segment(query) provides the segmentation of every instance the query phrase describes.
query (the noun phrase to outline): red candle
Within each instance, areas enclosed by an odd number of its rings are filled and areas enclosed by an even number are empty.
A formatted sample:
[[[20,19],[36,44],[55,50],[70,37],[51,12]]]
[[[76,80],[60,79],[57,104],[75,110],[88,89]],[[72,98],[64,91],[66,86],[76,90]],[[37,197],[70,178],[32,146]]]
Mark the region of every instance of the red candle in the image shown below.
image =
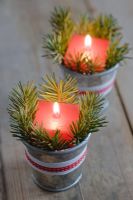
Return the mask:
[[[71,140],[73,136],[70,131],[69,125],[73,122],[76,122],[79,118],[79,105],[75,104],[70,104],[60,103],[54,102],[56,103],[51,102],[47,102],[43,100],[40,100],[38,103],[38,109],[36,113],[35,120],[35,124],[41,125],[44,128],[48,131],[50,136],[53,137],[55,133],[55,130],[60,130],[61,138],[67,140]]]
[[[95,38],[90,37],[89,35],[85,36],[81,35],[73,35],[73,36],[70,41],[68,45],[68,48],[64,57],[64,61],[65,65],[69,65],[70,58],[70,54],[75,60],[77,54],[78,55],[83,54],[84,56],[89,58],[90,59],[95,63],[96,63],[97,67],[96,67],[95,71],[103,71],[105,66],[105,64],[107,57],[107,50],[109,46],[109,41],[105,39]],[[75,68],[74,64],[73,66],[72,65],[73,69]]]

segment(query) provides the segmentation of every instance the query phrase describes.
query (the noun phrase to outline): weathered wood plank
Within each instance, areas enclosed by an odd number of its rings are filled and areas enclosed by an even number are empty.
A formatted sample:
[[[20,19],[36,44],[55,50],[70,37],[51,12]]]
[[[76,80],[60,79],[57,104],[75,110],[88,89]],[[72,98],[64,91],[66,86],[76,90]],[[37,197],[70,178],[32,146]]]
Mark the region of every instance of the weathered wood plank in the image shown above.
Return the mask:
[[[0,155],[0,200],[4,200],[6,197],[4,187],[4,177],[3,172],[2,159],[1,152]],[[1,140],[0,142],[0,153],[1,151]],[[1,134],[0,136],[1,138]]]
[[[133,142],[132,137],[121,106],[117,95],[115,91],[114,92],[110,99],[111,101],[111,106],[108,115],[108,119],[109,123],[107,128],[100,133],[94,134],[92,138],[88,152],[88,159],[86,160],[86,164],[84,170],[84,176],[81,182],[81,186],[83,194],[86,200],[89,193],[92,200],[99,199],[104,200],[106,199],[111,200],[116,199],[120,200],[129,199],[133,199],[133,194],[132,190],[133,184],[133,175],[132,177],[133,169],[133,159],[132,155],[133,149]],[[89,174],[85,176],[85,172]]]
[[[114,189],[122,191],[118,193],[116,192],[108,193],[107,190],[106,185],[107,184],[111,183],[110,187],[116,185],[114,180],[111,181],[106,179],[105,184],[101,191],[104,195],[101,199],[115,199],[113,198],[120,199],[128,199],[133,198],[133,194],[132,190],[133,184],[133,178],[131,175],[131,171],[133,167],[132,149],[133,145],[131,131],[130,127],[133,111],[132,113],[131,104],[133,97],[130,92],[131,90],[132,80],[131,76],[132,72],[131,66],[131,62],[127,63],[129,69],[121,69],[117,79],[117,86],[115,94],[111,96],[111,104],[109,116],[109,121],[111,121],[108,128],[108,136],[111,141],[110,141],[115,153],[119,167],[120,172],[122,175],[124,182],[119,185]],[[131,27],[129,22],[133,20],[129,13],[129,4],[131,7],[131,2],[119,1],[112,1],[110,2],[93,0],[93,6],[95,9],[95,14],[102,12],[107,14],[107,12],[113,14],[117,18],[121,25],[124,29],[123,31],[127,40],[129,40],[132,29],[127,28],[128,26]],[[99,175],[98,177],[99,182],[102,177],[104,181],[105,172],[101,177]],[[113,165],[112,160],[108,163],[113,170]],[[116,167],[114,167],[115,173],[117,172],[117,177],[119,173]],[[127,77],[126,81],[123,82],[125,76]],[[126,190],[124,191],[125,187],[128,192],[128,197]],[[122,109],[124,105],[124,111],[123,113]],[[105,161],[101,158],[101,162]],[[90,3],[90,1],[88,0],[85,1]],[[130,40],[131,44],[132,46],[132,40]],[[123,15],[124,12],[127,15]],[[115,109],[115,108],[117,108],[117,113]],[[106,191],[106,194],[102,191]],[[120,107],[120,102],[122,103]],[[108,153],[112,151],[108,151]],[[114,177],[116,178],[116,174]],[[126,115],[124,118],[125,113]],[[108,167],[108,165],[105,166]],[[105,132],[106,134],[106,129]],[[105,135],[104,138],[105,140]]]
[[[108,1],[104,0],[98,1],[99,0],[94,0],[93,2],[94,6],[99,12],[103,12],[110,13],[117,18],[119,23],[123,29],[124,37],[125,38],[124,41],[129,42],[131,49],[133,45],[133,36],[132,38],[133,32],[132,22],[133,20],[133,1],[131,0],[123,1],[125,0],[114,1],[116,0]],[[125,111],[127,115],[127,117],[131,126],[132,132],[133,130],[133,113],[132,104],[133,100],[132,85],[132,76],[133,72],[132,63],[132,59],[128,60],[128,61],[119,71],[117,79],[117,83],[119,91],[120,97],[123,103],[124,108],[125,106]],[[132,58],[132,51],[130,55]],[[85,0],[88,1],[90,0]]]
[[[29,168],[25,160],[24,159],[24,146],[16,141],[10,137],[6,135],[4,138],[3,144],[7,144],[8,142],[8,148],[4,149],[4,146],[3,149],[3,154],[7,156],[4,158],[5,168],[6,177],[7,181],[6,183],[7,189],[8,200],[14,199],[15,200],[19,200],[17,199],[24,200],[31,200],[29,199],[36,200],[43,200],[43,199],[47,200],[51,200],[56,199],[54,200],[62,199],[66,200],[71,199],[80,200],[82,199],[78,186],[70,190],[65,192],[65,195],[63,192],[59,193],[54,193],[46,192],[38,188],[33,182],[31,177]],[[6,129],[8,133],[9,131],[6,125],[5,126],[3,131],[4,133]],[[10,143],[9,141],[10,138]]]
[[[71,7],[72,10],[75,18],[79,17],[79,12],[84,12],[86,8],[84,4],[79,0],[77,0],[77,1],[76,5],[74,1],[66,1],[59,0],[51,1],[41,1],[43,0],[35,1],[35,0],[27,2],[26,0],[22,1],[14,1],[16,0],[12,1],[11,6],[15,11],[14,15],[18,20],[18,29],[20,29],[22,35],[29,40],[30,46],[31,44],[32,51],[36,60],[38,62],[36,65],[39,69],[41,77],[44,73],[49,73],[54,71],[57,75],[59,74],[59,70],[60,69],[56,70],[58,67],[55,68],[52,61],[42,58],[41,55],[43,54],[42,45],[42,38],[43,34],[46,34],[50,30],[49,21],[50,14],[53,10],[55,6],[67,6]]]
[[[84,3],[79,0],[75,2],[66,0],[64,1],[54,0],[45,1],[41,0],[25,1],[11,0],[7,5],[9,14],[3,19],[6,19],[6,24],[4,23],[5,28],[3,32],[2,40],[3,50],[4,48],[3,56],[2,67],[0,75],[0,79],[1,83],[0,86],[2,102],[2,108],[3,116],[1,120],[2,128],[1,126],[2,138],[2,152],[5,170],[7,192],[8,200],[19,200],[23,199],[27,200],[34,199],[32,200],[50,199],[48,200],[59,199],[70,200],[75,199],[79,200],[83,199],[86,200],[90,199],[99,200],[109,199],[132,200],[132,190],[131,192],[132,184],[132,151],[133,149],[132,140],[126,119],[125,118],[116,93],[113,94],[111,100],[111,106],[109,114],[110,125],[101,133],[93,135],[90,144],[89,154],[83,171],[83,178],[81,182],[81,191],[79,185],[68,191],[60,193],[50,193],[44,192],[35,186],[29,176],[29,170],[26,163],[24,161],[23,155],[24,149],[23,145],[15,141],[10,135],[7,121],[8,117],[6,110],[6,107],[8,103],[7,96],[10,89],[18,80],[23,80],[34,79],[38,81],[39,76],[45,72],[58,71],[49,61],[41,58],[41,40],[42,34],[47,32],[49,28],[48,20],[50,11],[53,10],[54,5],[68,5],[72,7],[75,18],[77,17],[80,12],[86,10]],[[12,43],[10,40],[10,35],[12,35]],[[123,123],[123,129],[121,129]]]
[[[82,198],[79,186],[77,186],[68,191],[64,193],[52,194],[41,190],[34,184],[29,176],[29,172],[27,164],[24,161],[24,147],[13,139],[9,133],[8,123],[7,122],[8,116],[6,110],[8,104],[7,97],[9,91],[14,84],[19,80],[25,81],[29,79],[33,79],[38,80],[38,76],[41,74],[40,67],[40,62],[38,54],[38,47],[40,48],[41,45],[39,41],[39,47],[37,42],[43,36],[39,34],[40,30],[41,30],[38,25],[40,19],[43,21],[42,18],[36,18],[39,13],[38,9],[36,2],[18,1],[12,1],[10,5],[8,2],[6,9],[8,9],[8,16],[3,20],[7,20],[8,24],[4,25],[7,31],[4,36],[5,31],[3,31],[3,37],[2,35],[4,55],[1,72],[1,84],[0,88],[1,90],[3,103],[2,104],[3,117],[1,130],[2,134],[2,151],[4,166],[6,181],[7,195],[8,199],[20,200],[23,199],[49,199],[65,199],[63,200],[74,199],[81,200]],[[13,42],[10,45],[10,35],[12,35]],[[50,70],[45,67],[45,71],[49,72]],[[5,78],[5,77],[8,77],[8,83]],[[47,12],[49,10],[46,8]],[[42,7],[38,8],[42,9]]]
[[[1,166],[1,160],[0,163],[0,199],[2,199],[3,191],[2,185],[3,185],[2,173]]]
[[[6,200],[6,190],[4,186],[5,186],[4,173],[2,159],[2,152],[1,154],[2,149],[2,145],[1,142],[2,144],[1,135],[1,128],[2,124],[0,119],[0,200]],[[1,1],[0,4],[0,28],[1,26],[0,31],[0,45],[1,43],[0,48],[0,69],[1,69],[2,65],[1,67],[2,50],[2,37],[1,39],[2,33],[1,28],[3,28],[3,23],[2,18],[4,14],[4,12],[3,11],[5,7],[5,3]],[[2,98],[0,94],[0,118],[2,118]],[[1,74],[1,70],[0,70],[0,74]],[[1,89],[0,92],[1,94]]]

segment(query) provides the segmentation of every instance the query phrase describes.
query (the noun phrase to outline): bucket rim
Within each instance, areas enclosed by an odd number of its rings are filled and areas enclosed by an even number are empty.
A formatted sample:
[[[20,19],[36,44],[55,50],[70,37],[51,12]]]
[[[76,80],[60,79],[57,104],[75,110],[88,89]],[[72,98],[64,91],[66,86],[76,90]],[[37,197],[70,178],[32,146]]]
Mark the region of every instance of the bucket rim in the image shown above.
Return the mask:
[[[101,72],[92,74],[83,74],[72,70],[68,68],[64,65],[62,63],[60,66],[65,68],[66,72],[67,70],[69,75],[69,72],[74,74],[75,75],[80,75],[84,77],[88,77],[86,76],[91,77],[98,77],[107,75],[112,72],[116,71],[120,66],[120,65],[118,62],[114,67],[110,67],[112,68],[106,70],[106,71]]]
[[[75,146],[74,147],[62,150],[50,151],[46,150],[33,146],[30,144],[24,141],[23,140],[23,144],[28,148],[26,149],[30,149],[37,152],[42,153],[46,153],[50,155],[58,155],[70,153],[80,148],[85,145],[86,145],[90,138],[91,134],[90,132],[88,135],[82,142]]]

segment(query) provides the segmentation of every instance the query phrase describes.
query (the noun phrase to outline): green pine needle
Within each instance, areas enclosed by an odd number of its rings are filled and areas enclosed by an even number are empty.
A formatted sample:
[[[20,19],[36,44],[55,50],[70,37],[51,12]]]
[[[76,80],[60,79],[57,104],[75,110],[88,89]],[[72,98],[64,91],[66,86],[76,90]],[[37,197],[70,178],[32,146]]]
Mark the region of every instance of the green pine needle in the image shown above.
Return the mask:
[[[79,121],[76,123],[73,122],[70,126],[72,132],[76,139],[76,144],[77,144],[84,140],[91,131],[91,133],[99,131],[99,128],[104,126],[106,123],[105,117],[102,117],[101,114],[101,109],[103,108],[103,104],[104,100],[97,94],[93,93],[89,93],[80,97],[80,114]]]
[[[8,112],[10,116],[11,132],[12,132],[14,136],[19,137],[23,139],[29,139],[30,135],[33,129],[33,123],[32,123],[35,117],[36,110],[38,98],[37,90],[33,83],[32,82],[28,82],[26,85],[22,85],[20,81],[14,90],[13,88],[9,97],[10,103],[8,107]]]
[[[130,57],[125,56],[129,53],[130,49],[128,44],[126,43],[122,45],[120,45],[120,41],[118,40],[114,42],[113,41],[109,48],[107,52],[106,68],[107,69],[109,69],[116,65],[118,63],[119,63],[124,60],[128,59]]]
[[[64,9],[60,7],[58,8],[55,7],[55,8],[51,15],[50,22],[51,25],[53,30],[57,33],[61,32],[61,31],[65,32],[63,31],[69,31],[67,30],[68,28],[70,33],[72,31],[74,27],[74,23],[71,17],[71,12],[69,8]]]
[[[78,53],[74,55],[74,56],[70,54],[66,60],[65,61],[66,64],[64,65],[68,68],[74,71],[78,72],[82,74],[91,74],[95,73],[95,69],[99,67],[100,65],[100,64],[97,59],[93,60],[92,61],[89,57],[88,59],[88,56],[84,56],[84,54],[82,53]]]
[[[27,84],[22,84],[20,81],[17,85],[11,92],[9,96],[9,100],[10,102],[8,108],[8,112],[10,116],[10,122],[11,132],[13,136],[24,142],[28,143],[33,146],[46,150],[52,151],[65,149],[70,148],[78,144],[84,140],[90,132],[94,132],[98,131],[100,127],[103,127],[106,122],[104,117],[101,116],[101,111],[104,100],[97,94],[89,93],[79,98],[78,95],[78,90],[76,80],[68,75],[66,76],[64,80],[57,81],[57,80],[54,74],[51,76],[46,76],[46,79],[43,78],[43,82],[41,84],[39,92],[32,82],[28,82]],[[60,130],[56,130],[52,138],[49,133],[46,129],[39,125],[34,123],[36,112],[38,108],[38,101],[40,96],[46,101],[50,101],[54,102],[54,101],[66,103],[79,103],[80,107],[80,113],[79,120],[70,124],[70,129],[73,136],[70,141],[66,141],[65,139],[61,138],[61,134]]]
[[[58,34],[52,33],[54,34],[46,34],[48,35],[44,36],[44,40],[48,42],[44,43],[43,47],[46,51],[44,57],[52,58],[55,61],[53,62],[57,62],[62,63],[62,60],[67,48],[68,39],[65,36],[64,38],[64,33],[60,32]]]
[[[105,70],[115,66],[115,64],[116,64],[125,60],[130,50],[128,44],[121,45],[120,42],[120,37],[122,40],[122,35],[121,28],[118,24],[117,20],[111,15],[100,15],[95,18],[91,19],[86,15],[82,15],[79,20],[79,22],[75,22],[72,18],[70,9],[64,8],[58,7],[60,8],[55,8],[53,12],[51,14],[50,23],[52,27],[52,32],[44,37],[43,40],[43,47],[45,52],[44,54],[47,58],[52,59],[56,62],[60,64],[64,64],[65,66],[71,68],[69,69],[73,70],[73,66],[72,62],[73,60],[70,60],[69,64],[64,63],[64,57],[68,47],[69,42],[73,34],[85,35],[89,34],[93,37],[106,39],[110,41],[110,45],[109,49],[107,53],[107,60],[105,68]],[[97,72],[97,63],[90,60],[89,59],[87,64],[86,62],[87,61],[83,59],[82,55],[80,56],[76,56],[76,60],[74,60],[75,63],[76,63],[75,68],[76,71],[82,73],[93,73]],[[84,68],[86,69],[82,69],[82,65],[84,64],[85,61],[87,67]]]
[[[78,92],[77,83],[76,79],[73,78],[69,75],[67,75],[64,79],[64,80],[57,81],[57,80],[54,74],[51,77],[47,76],[45,77],[47,78],[43,78],[43,81],[41,85],[40,91],[40,95],[44,100],[49,101],[57,102],[68,103],[77,103],[78,101]]]
[[[89,24],[88,31],[88,33],[91,33],[89,34],[95,37],[111,40],[116,38],[121,37],[121,27],[119,27],[119,26],[116,19],[111,15],[100,15],[94,19],[91,20]]]

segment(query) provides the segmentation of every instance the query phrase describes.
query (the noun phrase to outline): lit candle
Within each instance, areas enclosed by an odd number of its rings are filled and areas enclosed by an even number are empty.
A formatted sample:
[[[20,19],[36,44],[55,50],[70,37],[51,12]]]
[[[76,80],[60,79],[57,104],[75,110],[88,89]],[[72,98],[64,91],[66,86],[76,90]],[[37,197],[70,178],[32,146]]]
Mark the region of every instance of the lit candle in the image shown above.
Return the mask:
[[[86,35],[85,37],[85,41],[84,44],[85,42],[85,47],[91,47],[92,43],[92,39],[90,35]]]
[[[105,65],[107,57],[107,50],[109,46],[109,41],[105,39],[97,38],[93,38],[89,35],[84,36],[82,35],[73,35],[68,45],[68,47],[66,53],[64,57],[64,62],[66,66],[69,65],[70,57],[72,56],[73,59],[75,59],[77,55],[84,54],[82,55],[90,59],[95,63],[96,63],[97,67],[95,70],[95,71],[99,72],[104,70]],[[75,70],[75,66],[71,66],[73,67],[73,70]]]
[[[92,47],[92,39],[90,35],[86,35],[84,39],[84,44],[85,48],[80,51],[83,53],[83,56],[89,59],[92,59],[93,55],[92,54],[92,49],[91,51]]]
[[[70,131],[70,129],[69,127],[72,122],[76,122],[79,118],[79,105],[75,104],[70,104],[60,103],[54,102],[56,103],[51,102],[47,102],[43,100],[40,100],[38,103],[38,107],[35,118],[35,124],[37,124],[41,126],[46,129],[49,133],[50,136],[53,137],[55,133],[55,130],[60,130],[61,138],[65,139],[66,140],[71,140],[73,136]]]
[[[59,103],[55,102],[54,101],[53,108],[53,115],[55,118],[59,118],[60,114],[60,110]]]

